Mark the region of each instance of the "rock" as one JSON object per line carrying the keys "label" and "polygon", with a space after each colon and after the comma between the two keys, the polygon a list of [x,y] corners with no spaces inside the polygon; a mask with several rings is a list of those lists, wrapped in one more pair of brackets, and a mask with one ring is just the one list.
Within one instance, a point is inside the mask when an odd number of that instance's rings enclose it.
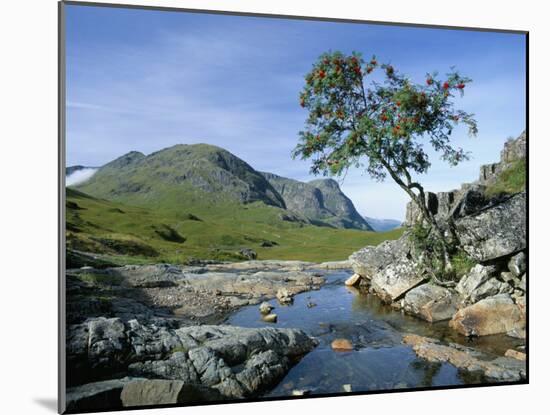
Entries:
{"label": "rock", "polygon": [[524,131],[515,139],[510,139],[506,142],[502,151],[501,152],[501,163],[507,163],[512,162],[516,160],[525,159],[527,154],[527,139],[526,132]]}
{"label": "rock", "polygon": [[173,331],[179,337],[181,351],[177,351],[160,360],[151,360],[133,363],[129,367],[130,373],[135,376],[172,380],[179,380],[196,385],[216,389],[223,397],[233,399],[253,396],[257,396],[280,381],[293,364],[315,347],[317,343],[300,330],[290,329],[261,328],[257,329],[228,326],[204,326],[184,327]]}
{"label": "rock", "polygon": [[481,372],[488,378],[495,381],[503,381],[507,382],[525,379],[526,373],[526,367],[525,363],[513,358],[506,357],[492,358],[492,356],[479,352],[472,348],[453,343],[445,344],[437,340],[412,334],[408,334],[403,337],[403,342],[408,345],[412,346],[415,353],[420,357],[434,363],[447,362],[451,364],[459,369],[471,372]]}
{"label": "rock", "polygon": [[361,279],[361,277],[359,274],[355,273],[347,279],[346,278],[345,285],[348,286],[354,286],[359,284]]}
{"label": "rock", "polygon": [[526,257],[524,252],[523,251],[511,257],[511,258],[508,263],[508,268],[512,273],[514,276],[519,277],[526,272]]}
{"label": "rock", "polygon": [[520,282],[518,286],[517,284],[517,288],[518,288],[524,292],[526,291],[526,286],[527,274],[523,274],[520,279]]}
{"label": "rock", "polygon": [[180,268],[166,264],[157,264],[155,265],[129,265],[121,267],[107,269],[103,272],[110,276],[119,278],[122,282],[123,286],[135,288],[159,288],[176,286],[178,282],[184,277]]}
{"label": "rock", "polygon": [[514,358],[521,361],[525,361],[526,359],[526,354],[522,352],[517,351],[512,349],[510,349],[505,352],[505,356],[508,357]]}
{"label": "rock", "polygon": [[507,336],[514,338],[521,339],[525,339],[526,337],[526,330],[524,329],[514,329],[506,333]]}
{"label": "rock", "polygon": [[484,299],[474,304],[460,310],[454,315],[449,324],[453,329],[466,336],[474,335],[478,336],[482,336],[509,332],[516,329],[522,330],[525,326],[525,317],[522,313],[520,307],[514,303],[510,296],[506,294],[500,294],[495,296]]}
{"label": "rock", "polygon": [[309,302],[306,304],[307,308],[312,308],[317,306],[317,304],[313,302]]}
{"label": "rock", "polygon": [[208,388],[197,385],[189,384],[179,380],[148,379],[146,380],[136,380],[125,384],[122,390],[120,398],[124,407],[154,405],[159,405],[213,401],[221,400],[223,397],[218,391],[212,388]]}
{"label": "rock", "polygon": [[[423,217],[420,210],[415,202],[411,201],[406,205],[405,226],[412,226],[416,223],[421,221]],[[438,211],[438,203],[439,205],[438,197],[435,193],[429,192],[425,192],[426,202],[426,209],[434,215],[436,215]]]}
{"label": "rock", "polygon": [[277,291],[276,296],[278,300],[281,305],[285,305],[292,304],[293,302],[293,298],[292,296],[286,288],[279,288]]}
{"label": "rock", "polygon": [[350,384],[346,384],[342,385],[342,387],[343,391],[348,393],[352,392],[352,385]]}
{"label": "rock", "polygon": [[449,290],[445,288],[431,283],[427,283],[414,288],[407,293],[402,301],[404,311],[430,322],[435,322],[445,320],[450,320],[457,310],[457,296]]}
{"label": "rock", "polygon": [[274,307],[270,304],[267,302],[262,302],[259,308],[261,314],[265,315],[269,314]]}
{"label": "rock", "polygon": [[354,272],[369,280],[377,273],[400,258],[406,257],[409,252],[408,237],[406,233],[397,240],[385,241],[376,246],[367,246],[352,254],[349,258]]}
{"label": "rock", "polygon": [[457,192],[457,201],[449,211],[449,216],[456,219],[476,213],[486,206],[488,201],[486,199],[483,186],[467,185],[461,192]]}
{"label": "rock", "polygon": [[371,286],[374,291],[385,302],[390,303],[398,299],[404,295],[410,290],[428,279],[423,275],[418,275],[415,263],[405,258],[402,258],[392,263],[372,277]]}
{"label": "rock", "polygon": [[338,339],[333,340],[331,344],[331,347],[334,351],[341,352],[353,351],[353,346],[351,342],[347,339],[342,338],[338,338]]}
{"label": "rock", "polygon": [[526,193],[522,192],[513,196],[498,204],[483,210],[475,214],[461,218],[455,221],[455,231],[462,247],[470,256],[478,261],[483,262],[506,256],[525,249],[526,245]]}
{"label": "rock", "polygon": [[120,397],[121,392],[125,384],[133,380],[130,378],[122,378],[96,382],[81,385],[67,388],[66,395],[66,410],[71,412],[96,411],[121,408],[122,404]]}
{"label": "rock", "polygon": [[277,314],[272,313],[270,314],[269,314],[262,316],[262,320],[265,322],[272,323],[276,323],[277,321]]}
{"label": "rock", "polygon": [[494,282],[489,282],[496,273],[497,269],[495,266],[477,264],[471,269],[469,273],[463,276],[455,288],[464,303],[473,303],[485,297],[491,296],[499,293],[500,286],[497,283],[495,287]]}
{"label": "rock", "polygon": [[249,260],[255,260],[257,257],[257,253],[253,250],[249,248],[244,248],[239,251],[239,254]]}
{"label": "rock", "polygon": [[340,261],[330,261],[317,264],[313,265],[312,268],[320,269],[333,270],[346,269],[350,269],[352,265],[350,264],[352,263],[348,260],[344,260]]}

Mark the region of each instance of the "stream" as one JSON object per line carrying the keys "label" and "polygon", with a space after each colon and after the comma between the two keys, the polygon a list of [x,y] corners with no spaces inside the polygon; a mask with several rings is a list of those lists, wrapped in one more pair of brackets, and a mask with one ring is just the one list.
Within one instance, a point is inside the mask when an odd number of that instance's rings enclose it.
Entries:
{"label": "stream", "polygon": [[[320,394],[455,385],[479,383],[486,383],[485,378],[460,371],[450,364],[431,363],[417,357],[410,347],[402,344],[402,334],[412,333],[449,342],[460,343],[488,353],[502,356],[507,349],[516,347],[523,342],[503,335],[482,337],[469,341],[448,328],[447,322],[431,324],[403,314],[384,304],[375,296],[344,285],[344,281],[350,276],[352,271],[329,271],[325,276],[327,282],[320,290],[305,292],[294,296],[294,304],[287,306],[280,306],[276,299],[269,301],[278,317],[277,324],[263,322],[257,305],[243,307],[228,318],[226,324],[245,327],[265,327],[298,328],[319,340],[320,344],[292,368],[277,386],[264,396],[270,397],[291,395],[295,391],[305,391],[310,394]],[[334,352],[330,345],[335,338],[344,338],[350,340],[354,346],[354,350],[349,352]]]}

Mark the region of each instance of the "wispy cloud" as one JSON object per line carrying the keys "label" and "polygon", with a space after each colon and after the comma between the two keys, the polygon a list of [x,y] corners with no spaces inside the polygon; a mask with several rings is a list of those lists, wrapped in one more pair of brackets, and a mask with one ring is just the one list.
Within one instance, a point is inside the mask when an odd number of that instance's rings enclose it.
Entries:
{"label": "wispy cloud", "polygon": [[66,186],[70,186],[83,183],[87,181],[97,172],[98,168],[85,168],[80,170],[75,171],[66,177]]}

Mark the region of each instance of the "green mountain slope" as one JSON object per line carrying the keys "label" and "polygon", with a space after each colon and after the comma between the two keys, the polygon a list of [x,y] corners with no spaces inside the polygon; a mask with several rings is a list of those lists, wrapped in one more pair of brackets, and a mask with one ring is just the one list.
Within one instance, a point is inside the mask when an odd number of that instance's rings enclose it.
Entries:
{"label": "green mountain slope", "polygon": [[242,203],[262,202],[267,205],[285,208],[284,201],[267,180],[244,161],[225,150],[215,146],[205,144],[177,145],[145,156],[137,152],[131,152],[105,165],[88,181],[76,188],[94,196],[141,206],[167,210],[179,210],[200,205],[223,203],[228,201]]}

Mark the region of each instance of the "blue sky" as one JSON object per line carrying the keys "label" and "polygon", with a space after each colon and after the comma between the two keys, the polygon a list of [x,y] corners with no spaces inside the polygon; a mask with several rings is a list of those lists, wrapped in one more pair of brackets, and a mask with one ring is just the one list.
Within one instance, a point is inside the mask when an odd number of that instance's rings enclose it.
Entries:
{"label": "blue sky", "polygon": [[[204,142],[224,147],[258,169],[301,180],[311,180],[308,161],[292,160],[290,154],[297,141],[297,133],[303,127],[306,113],[297,103],[305,75],[318,55],[327,50],[358,51],[369,57],[375,53],[381,62],[389,62],[416,81],[423,82],[426,72],[435,70],[445,74],[452,65],[474,80],[458,103],[459,108],[475,113],[479,127],[478,138],[469,138],[465,130],[457,129],[453,134],[453,142],[472,152],[472,159],[452,169],[431,153],[432,167],[428,174],[419,178],[428,190],[441,191],[459,187],[460,183],[476,179],[481,164],[497,161],[504,141],[525,129],[525,40],[524,35],[390,26],[244,17],[68,5],[67,13],[67,165],[99,166],[131,150],[137,150],[147,154],[175,144]],[[362,214],[374,217],[403,219],[407,197],[390,179],[380,184],[358,169],[349,172],[341,186]]]}

